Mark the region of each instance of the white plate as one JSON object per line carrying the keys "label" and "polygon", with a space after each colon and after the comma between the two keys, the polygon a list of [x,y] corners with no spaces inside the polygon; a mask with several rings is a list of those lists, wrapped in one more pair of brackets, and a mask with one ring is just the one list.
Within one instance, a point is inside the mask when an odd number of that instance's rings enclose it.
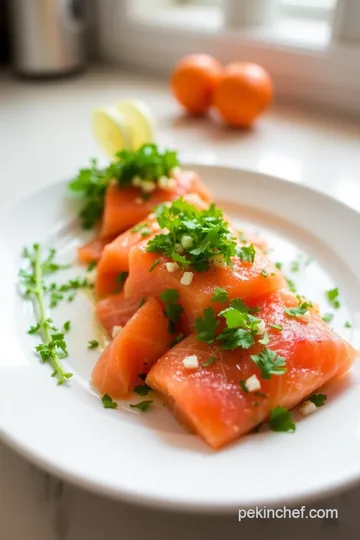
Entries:
{"label": "white plate", "polygon": [[[296,434],[263,433],[248,436],[219,452],[213,452],[198,438],[184,431],[160,402],[145,414],[138,413],[124,405],[116,410],[106,410],[88,384],[89,375],[98,355],[96,351],[87,351],[87,341],[94,336],[92,307],[85,295],[79,294],[74,304],[64,304],[53,310],[52,317],[59,324],[69,318],[73,323],[68,338],[70,356],[67,363],[75,375],[67,386],[57,387],[48,366],[40,364],[33,351],[36,339],[25,332],[33,321],[32,305],[21,300],[16,290],[16,275],[21,262],[20,253],[23,246],[38,242],[57,248],[62,260],[74,262],[76,246],[85,236],[76,225],[74,204],[66,196],[66,185],[60,183],[19,203],[0,220],[1,277],[0,284],[0,323],[2,342],[0,365],[0,424],[4,439],[26,457],[61,477],[102,494],[156,506],[199,511],[224,511],[261,504],[272,505],[300,501],[333,491],[358,480],[360,476],[360,375],[358,362],[342,382],[327,389],[328,402],[312,416],[298,421]],[[224,167],[194,166],[233,217],[267,230],[266,234],[275,250],[272,255],[277,260],[292,261],[299,251],[314,258],[314,262],[292,276],[299,284],[299,290],[321,304],[327,312],[324,290],[338,285],[342,295],[342,306],[334,319],[334,327],[356,346],[360,346],[360,287],[359,278],[360,256],[356,241],[360,228],[360,215],[342,204],[307,188],[271,177]],[[344,329],[345,320],[352,321],[352,330]],[[77,275],[83,270],[76,268],[70,271]]]}

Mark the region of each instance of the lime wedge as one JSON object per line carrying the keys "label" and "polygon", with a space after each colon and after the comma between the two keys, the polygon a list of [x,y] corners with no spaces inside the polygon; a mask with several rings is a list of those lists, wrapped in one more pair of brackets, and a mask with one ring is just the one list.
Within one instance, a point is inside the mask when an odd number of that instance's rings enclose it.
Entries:
{"label": "lime wedge", "polygon": [[117,103],[116,106],[117,111],[122,115],[131,134],[132,144],[133,150],[137,149],[144,144],[154,142],[156,134],[155,121],[153,114],[147,104],[138,99],[130,99],[128,100],[123,100]]}
{"label": "lime wedge", "polygon": [[115,156],[116,152],[122,149],[132,149],[132,141],[131,132],[123,115],[114,107],[108,107],[93,110],[91,120],[93,132],[100,146],[111,159]]}

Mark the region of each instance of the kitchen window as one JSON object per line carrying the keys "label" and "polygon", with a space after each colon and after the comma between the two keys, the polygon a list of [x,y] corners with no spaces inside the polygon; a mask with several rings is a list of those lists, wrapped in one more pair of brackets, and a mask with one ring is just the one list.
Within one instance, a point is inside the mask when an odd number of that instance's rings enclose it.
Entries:
{"label": "kitchen window", "polygon": [[180,57],[193,52],[205,52],[213,55],[224,63],[236,60],[252,61],[261,64],[272,74],[278,98],[300,101],[323,107],[328,107],[360,115],[360,0],[101,0],[98,7],[100,32],[100,50],[103,58],[137,69],[167,75]]}

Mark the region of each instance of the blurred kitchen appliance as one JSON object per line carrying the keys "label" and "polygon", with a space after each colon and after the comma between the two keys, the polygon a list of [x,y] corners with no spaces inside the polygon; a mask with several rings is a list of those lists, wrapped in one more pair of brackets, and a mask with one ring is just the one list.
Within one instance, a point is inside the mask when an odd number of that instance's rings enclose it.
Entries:
{"label": "blurred kitchen appliance", "polygon": [[12,60],[15,71],[22,75],[36,77],[47,77],[63,75],[78,71],[84,67],[86,60],[86,8],[87,0],[9,0],[12,53]]}

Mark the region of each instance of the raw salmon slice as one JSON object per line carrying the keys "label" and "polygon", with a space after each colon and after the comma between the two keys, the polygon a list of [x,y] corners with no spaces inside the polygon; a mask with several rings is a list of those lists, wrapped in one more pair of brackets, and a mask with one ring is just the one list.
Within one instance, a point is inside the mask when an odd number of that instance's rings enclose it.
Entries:
{"label": "raw salmon slice", "polygon": [[79,247],[77,251],[78,261],[83,264],[88,264],[91,262],[97,262],[100,260],[104,247],[115,239],[113,235],[111,236],[101,237],[97,237],[90,241]]}
{"label": "raw salmon slice", "polygon": [[148,200],[141,200],[142,191],[138,188],[130,187],[119,189],[116,184],[110,185],[107,190],[105,198],[105,206],[103,219],[101,229],[101,236],[106,236],[119,234],[129,228],[141,221],[152,211],[155,206],[166,201],[172,201],[187,193],[197,193],[201,199],[208,201],[210,198],[210,194],[197,173],[190,171],[181,171],[176,177],[176,186],[172,190],[157,189],[151,194]]}
{"label": "raw salmon slice", "polygon": [[[240,437],[268,418],[271,410],[278,405],[291,409],[333,377],[341,375],[348,371],[355,359],[357,352],[325,324],[318,315],[313,313],[308,323],[284,314],[283,307],[295,307],[298,302],[295,296],[287,291],[279,291],[258,302],[261,309],[258,315],[265,321],[271,339],[268,347],[286,359],[287,371],[282,375],[274,375],[269,379],[263,379],[260,370],[253,361],[250,356],[258,353],[262,347],[258,344],[249,350],[224,351],[217,345],[208,345],[199,341],[193,334],[186,338],[162,357],[150,371],[146,379],[146,383],[163,394],[179,419],[191,430],[198,434],[214,449],[218,449]],[[256,375],[261,383],[261,391],[266,397],[242,390],[240,380],[246,381],[251,375]],[[184,367],[183,360],[190,355],[196,355],[200,366],[192,371]],[[283,326],[283,332],[270,328],[268,324],[279,324]],[[201,366],[214,356],[216,360],[207,367]]]}
{"label": "raw salmon slice", "polygon": [[124,327],[132,316],[133,316],[138,309],[140,304],[138,300],[130,299],[125,299],[123,290],[122,292],[110,296],[100,301],[96,304],[95,311],[98,320],[111,338],[114,327],[119,326]]}
{"label": "raw salmon slice", "polygon": [[[233,267],[219,268],[213,266],[206,272],[194,272],[192,283],[188,285],[182,285],[180,281],[185,269],[179,269],[171,273],[167,272],[166,263],[170,260],[156,253],[146,251],[146,241],[133,247],[130,252],[129,276],[125,284],[125,297],[130,298],[140,298],[150,296],[158,297],[166,289],[176,289],[179,293],[179,302],[183,308],[189,324],[192,325],[197,317],[201,314],[206,307],[211,306],[219,312],[224,307],[221,303],[211,301],[217,287],[226,289],[230,299],[239,298],[245,301],[255,299],[261,296],[286,286],[282,275],[259,249],[257,250],[254,263],[242,262],[237,258],[233,258]],[[156,261],[160,261],[155,266]]]}
{"label": "raw salmon slice", "polygon": [[92,382],[95,388],[102,394],[107,394],[114,398],[123,398],[131,391],[138,380],[138,374],[147,373],[153,364],[164,354],[173,338],[168,331],[168,321],[165,317],[158,301],[154,298],[150,298],[145,303],[132,317],[123,329],[108,346],[101,355],[92,372]]}
{"label": "raw salmon slice", "polygon": [[[98,299],[112,293],[116,287],[116,281],[117,275],[121,272],[129,272],[129,257],[130,249],[144,240],[144,237],[148,239],[160,231],[155,214],[151,213],[147,218],[128,230],[121,234],[104,248],[102,256],[97,268],[95,284],[95,291]],[[205,209],[209,206],[196,194],[186,194],[183,199],[192,204],[199,209]]]}

